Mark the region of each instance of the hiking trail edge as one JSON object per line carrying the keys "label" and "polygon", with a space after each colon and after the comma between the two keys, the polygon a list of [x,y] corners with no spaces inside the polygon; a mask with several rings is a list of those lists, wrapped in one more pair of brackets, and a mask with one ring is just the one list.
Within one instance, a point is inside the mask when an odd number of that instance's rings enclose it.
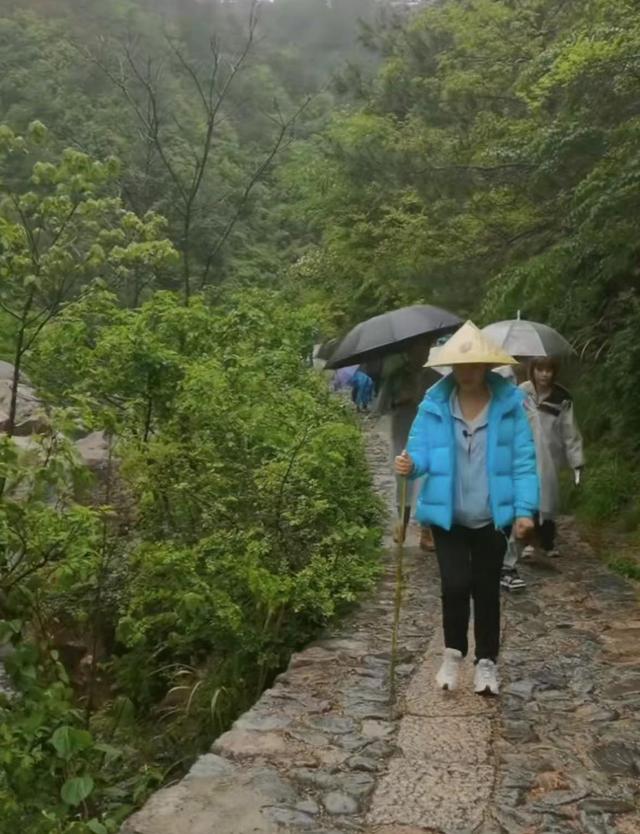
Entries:
{"label": "hiking trail edge", "polygon": [[[416,530],[409,536],[405,562],[406,585],[400,628],[395,703],[389,703],[389,672],[395,572],[392,543],[386,539],[385,572],[376,592],[328,636],[293,656],[286,672],[194,765],[185,779],[158,792],[121,828],[121,834],[325,834],[537,834],[639,834],[640,826],[640,615],[635,587],[609,571],[578,536],[569,518],[560,522],[561,559],[522,565],[529,588],[519,595],[503,595],[503,649],[499,664],[503,690],[499,699],[485,699],[471,693],[472,664],[468,659],[459,689],[449,694],[435,690],[434,678],[441,654],[439,584],[435,556],[418,551]],[[367,422],[368,454],[375,484],[393,512],[395,482],[383,423]]]}

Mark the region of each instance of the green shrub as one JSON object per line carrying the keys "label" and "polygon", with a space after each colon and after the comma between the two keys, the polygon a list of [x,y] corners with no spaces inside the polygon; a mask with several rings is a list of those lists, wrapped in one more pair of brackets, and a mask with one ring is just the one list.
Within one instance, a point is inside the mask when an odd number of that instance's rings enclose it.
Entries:
{"label": "green shrub", "polygon": [[627,525],[636,509],[635,500],[640,489],[640,478],[632,455],[624,455],[619,450],[601,441],[599,445],[592,444],[588,447],[587,462],[583,482],[578,490],[572,491],[569,506],[576,511],[578,517],[589,523],[611,523]]}
{"label": "green shrub", "polygon": [[126,451],[124,472],[139,509],[138,530],[144,541],[132,552],[131,579],[123,603],[118,635],[124,649],[119,667],[142,704],[152,702],[168,679],[156,676],[137,675],[148,657],[196,666],[206,658],[215,659],[217,685],[226,688],[235,683],[219,670],[242,666],[243,674],[264,681],[286,661],[287,656],[367,588],[377,574],[381,508],[371,491],[360,431],[303,360],[308,335],[304,314],[295,314],[281,331],[277,297],[262,293],[257,304],[233,296],[231,310],[211,314],[210,328],[222,342],[211,358],[202,350],[184,361],[170,417],[159,416],[148,444],[130,443]]}
{"label": "green shrub", "polygon": [[[50,401],[67,405],[66,425],[107,429],[116,440],[117,479],[109,469],[97,494],[119,505],[89,509],[78,504],[73,493],[76,469],[66,441],[38,467],[16,455],[10,442],[1,447],[0,474],[17,481],[27,476],[38,487],[0,505],[5,557],[0,560],[0,590],[9,580],[21,534],[31,569],[19,588],[5,595],[5,605],[27,623],[11,667],[20,697],[0,708],[0,774],[0,806],[13,828],[41,834],[107,834],[169,774],[178,775],[242,709],[249,706],[295,650],[368,590],[379,571],[381,504],[372,491],[360,431],[350,414],[306,361],[318,315],[312,308],[289,309],[276,293],[247,291],[221,299],[215,308],[196,296],[187,309],[170,293],[159,293],[137,311],[122,311],[111,294],[98,289],[67,309],[42,334],[35,362],[42,391]],[[62,622],[102,654],[90,667],[90,683],[70,685],[63,668],[48,648],[48,623]],[[79,743],[71,761],[59,756],[54,740],[65,734]],[[93,688],[97,674],[106,676],[108,695],[97,704]]]}
{"label": "green shrub", "polygon": [[3,621],[3,638],[10,633],[18,645],[7,661],[7,667],[20,694],[16,699],[0,701],[0,805],[2,832],[20,830],[35,834],[114,834],[122,822],[148,790],[160,784],[162,773],[156,768],[144,768],[129,744],[122,744],[112,725],[108,742],[87,729],[83,713],[78,707],[66,672],[56,652],[40,649],[31,643],[19,640],[21,623]]}

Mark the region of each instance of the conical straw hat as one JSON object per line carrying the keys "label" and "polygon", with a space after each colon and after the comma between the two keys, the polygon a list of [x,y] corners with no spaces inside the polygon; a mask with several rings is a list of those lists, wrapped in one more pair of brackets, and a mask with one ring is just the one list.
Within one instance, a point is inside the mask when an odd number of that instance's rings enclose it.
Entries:
{"label": "conical straw hat", "polygon": [[461,364],[479,363],[500,366],[498,365],[518,364],[516,360],[504,351],[475,326],[471,321],[467,321],[441,348],[437,353],[437,357],[430,358],[424,367],[447,366]]}

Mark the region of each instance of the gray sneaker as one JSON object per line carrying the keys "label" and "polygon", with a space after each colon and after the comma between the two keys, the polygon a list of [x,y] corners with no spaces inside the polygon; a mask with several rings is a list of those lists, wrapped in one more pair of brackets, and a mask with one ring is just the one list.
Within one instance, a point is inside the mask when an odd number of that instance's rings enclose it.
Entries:
{"label": "gray sneaker", "polygon": [[511,569],[503,570],[500,582],[502,588],[508,591],[520,591],[526,589],[526,583],[519,575],[516,569]]}

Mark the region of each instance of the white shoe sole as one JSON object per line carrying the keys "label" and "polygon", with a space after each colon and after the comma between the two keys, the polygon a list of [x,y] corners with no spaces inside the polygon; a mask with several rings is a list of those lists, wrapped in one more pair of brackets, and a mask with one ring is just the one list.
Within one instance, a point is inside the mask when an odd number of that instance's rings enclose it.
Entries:
{"label": "white shoe sole", "polygon": [[509,592],[520,592],[526,590],[526,584],[513,585],[508,583],[501,582],[501,587],[505,590]]}

